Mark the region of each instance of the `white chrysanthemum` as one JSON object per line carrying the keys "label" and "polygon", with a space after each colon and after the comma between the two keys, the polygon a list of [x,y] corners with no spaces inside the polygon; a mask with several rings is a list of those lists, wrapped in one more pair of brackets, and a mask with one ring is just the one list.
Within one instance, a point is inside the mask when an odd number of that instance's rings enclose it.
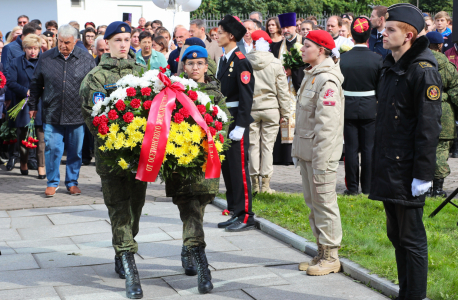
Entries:
{"label": "white chrysanthemum", "polygon": [[139,85],[140,88],[144,88],[149,87],[152,83],[152,82],[144,78],[140,78]]}
{"label": "white chrysanthemum", "polygon": [[159,70],[149,70],[143,74],[142,79],[147,80],[151,82],[153,82],[157,77],[159,73]]}
{"label": "white chrysanthemum", "polygon": [[221,119],[224,123],[228,121],[228,119],[227,115],[221,108],[216,105],[216,106],[218,109],[217,118]]}
{"label": "white chrysanthemum", "polygon": [[159,93],[163,88],[164,90],[165,86],[159,78],[157,78],[154,82],[154,87],[153,89],[154,93]]}
{"label": "white chrysanthemum", "polygon": [[99,102],[95,104],[92,108],[93,112],[99,113],[100,110],[102,106],[102,102]]}
{"label": "white chrysanthemum", "polygon": [[107,113],[110,111],[110,107],[108,106],[107,106],[104,112]]}
{"label": "white chrysanthemum", "polygon": [[130,83],[135,76],[131,74],[129,74],[119,79],[116,84],[117,84],[118,87],[125,87],[130,86]]}
{"label": "white chrysanthemum", "polygon": [[211,101],[210,97],[206,94],[203,93],[199,91],[197,91],[198,97],[197,102],[198,102],[203,105],[205,105],[209,102],[211,102]]}
{"label": "white chrysanthemum", "polygon": [[104,106],[108,106],[111,100],[111,97],[107,97],[102,101],[102,105]]}
{"label": "white chrysanthemum", "polygon": [[171,76],[170,78],[172,82],[178,82],[182,84],[184,87],[190,89],[199,87],[198,86],[198,84],[193,80],[183,78],[176,76]]}
{"label": "white chrysanthemum", "polygon": [[126,93],[127,88],[119,88],[112,92],[113,93],[109,96],[116,101],[120,99],[123,100],[127,97],[127,91]]}

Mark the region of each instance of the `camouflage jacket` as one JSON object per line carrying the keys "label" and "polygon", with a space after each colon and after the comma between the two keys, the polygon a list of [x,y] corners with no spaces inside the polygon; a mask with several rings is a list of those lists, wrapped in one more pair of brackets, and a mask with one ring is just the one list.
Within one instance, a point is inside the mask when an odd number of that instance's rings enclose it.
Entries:
{"label": "camouflage jacket", "polygon": [[439,138],[442,139],[454,139],[456,135],[455,122],[455,111],[458,107],[458,73],[454,64],[450,62],[444,54],[436,51],[432,51],[438,63],[438,70],[440,74],[443,85],[442,96],[442,112],[441,121],[442,129]]}
{"label": "camouflage jacket", "polygon": [[113,58],[108,54],[103,54],[100,64],[88,73],[81,84],[79,94],[82,99],[82,111],[85,122],[95,138],[94,148],[96,164],[96,170],[99,175],[108,175],[110,171],[110,167],[102,163],[103,159],[111,153],[104,153],[98,149],[98,144],[103,144],[102,140],[97,138],[97,128],[92,124],[93,118],[91,115],[92,111],[94,93],[99,92],[107,96],[116,89],[115,83],[121,78],[129,74],[139,75],[141,70],[145,68],[143,65],[136,63],[134,51],[130,50],[128,59],[119,59]]}
{"label": "camouflage jacket", "polygon": [[[219,178],[215,179],[205,179],[203,171],[202,174],[199,178],[192,178],[185,181],[183,177],[178,176],[172,180],[166,180],[166,193],[167,197],[191,195],[214,194],[218,193],[219,189]],[[225,98],[220,91],[219,82],[213,76],[209,76],[210,82],[208,83],[199,83],[200,88],[204,89],[207,94],[214,96],[214,103],[223,108],[229,118],[230,114],[226,107]],[[224,137],[226,140],[229,125],[227,123],[222,130],[225,131]]]}

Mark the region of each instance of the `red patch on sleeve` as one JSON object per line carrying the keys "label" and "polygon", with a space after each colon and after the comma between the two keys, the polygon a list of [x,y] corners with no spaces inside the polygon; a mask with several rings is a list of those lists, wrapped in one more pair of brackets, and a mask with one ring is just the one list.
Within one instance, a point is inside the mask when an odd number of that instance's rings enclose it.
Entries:
{"label": "red patch on sleeve", "polygon": [[332,97],[333,97],[333,96],[335,92],[334,90],[330,89],[328,89],[325,93],[323,97],[325,98],[323,99],[326,99]]}
{"label": "red patch on sleeve", "polygon": [[238,51],[234,53],[238,56],[239,60],[240,58],[241,60],[246,58],[243,54],[242,52]]}
{"label": "red patch on sleeve", "polygon": [[333,101],[325,100],[324,102],[323,100],[323,105],[326,106],[335,106],[336,102],[337,101]]}
{"label": "red patch on sleeve", "polygon": [[249,71],[245,71],[241,73],[241,79],[242,83],[247,84],[250,82],[251,78],[251,73]]}

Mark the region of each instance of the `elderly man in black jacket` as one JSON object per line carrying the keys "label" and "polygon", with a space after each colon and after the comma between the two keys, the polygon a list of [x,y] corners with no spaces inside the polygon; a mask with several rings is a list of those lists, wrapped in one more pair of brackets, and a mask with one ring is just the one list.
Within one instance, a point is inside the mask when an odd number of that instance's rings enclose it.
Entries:
{"label": "elderly man in black jacket", "polygon": [[375,141],[373,156],[371,189],[369,199],[383,201],[387,218],[387,234],[395,249],[400,290],[399,299],[419,300],[426,298],[428,261],[427,237],[422,219],[426,193],[434,177],[436,162],[436,150],[441,129],[441,94],[442,84],[435,57],[428,48],[429,42],[425,36],[417,37],[425,25],[421,11],[413,5],[404,3],[394,5],[388,8],[386,28],[383,34],[384,47],[393,51],[385,58],[377,91],[378,101],[377,108]]}
{"label": "elderly man in black jacket", "polygon": [[78,186],[79,173],[82,162],[82,147],[84,135],[84,120],[81,110],[81,99],[79,95],[79,89],[82,81],[88,72],[95,67],[94,59],[88,52],[75,46],[78,36],[77,30],[69,25],[59,27],[58,36],[58,47],[45,52],[40,56],[30,88],[30,98],[28,103],[31,117],[35,116],[39,99],[43,100],[43,126],[45,138],[45,160],[48,183],[45,193],[48,198],[54,196],[60,182],[59,166],[65,146],[67,152],[67,157],[65,185],[71,195],[79,195],[81,192]]}

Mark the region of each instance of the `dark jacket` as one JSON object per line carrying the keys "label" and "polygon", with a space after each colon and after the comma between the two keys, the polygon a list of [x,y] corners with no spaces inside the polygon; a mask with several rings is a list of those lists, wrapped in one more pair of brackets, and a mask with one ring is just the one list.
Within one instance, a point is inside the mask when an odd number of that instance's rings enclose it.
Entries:
{"label": "dark jacket", "polygon": [[[7,89],[6,85],[4,88],[0,89],[0,119],[2,119],[2,114],[4,107],[5,97],[5,93]],[[3,72],[3,66],[1,62],[0,63],[0,72],[4,73]]]}
{"label": "dark jacket", "polygon": [[170,67],[171,75],[173,75],[177,73],[178,67],[178,63],[180,63],[176,60],[179,59],[181,48],[178,47],[170,53],[169,57],[167,62]]}
{"label": "dark jacket", "polygon": [[77,47],[74,47],[73,51],[66,60],[56,47],[41,54],[38,63],[30,88],[29,108],[36,111],[39,97],[43,102],[43,122],[48,124],[65,125],[80,125],[84,123],[84,119],[81,110],[82,101],[79,95],[79,89],[84,78],[95,66],[94,58],[88,52]]}
{"label": "dark jacket", "polygon": [[[349,51],[342,54],[340,60],[340,65],[341,71],[345,79],[342,85],[343,91],[355,92],[373,91],[377,89],[378,80],[383,62],[382,57],[366,47],[355,47]],[[377,99],[376,95],[366,96],[351,96],[345,95],[345,119],[375,119],[376,109],[376,103]]]}
{"label": "dark jacket", "polygon": [[384,201],[408,206],[419,207],[424,206],[424,196],[414,197],[411,192],[411,185],[414,178],[426,181],[433,181],[436,164],[436,149],[441,129],[441,96],[442,84],[436,60],[428,48],[429,42],[426,36],[418,37],[412,46],[396,63],[390,53],[385,59],[377,91],[378,101],[377,108],[375,141],[373,151],[372,175],[370,199]]}
{"label": "dark jacket", "polygon": [[[12,107],[27,97],[27,91],[29,90],[30,84],[33,78],[36,67],[36,61],[34,63],[26,59],[25,54],[12,60],[10,64],[7,81],[8,89],[14,93],[15,97],[13,100]],[[29,107],[25,105],[14,122],[16,128],[20,127],[24,127],[29,124],[30,120],[29,111]],[[36,125],[42,126],[42,104],[40,99],[37,104],[37,113],[34,124]]]}
{"label": "dark jacket", "polygon": [[[2,52],[1,61],[4,67],[4,74],[7,78],[8,74],[8,70],[12,60],[15,58],[22,56],[24,54],[22,46],[22,42],[21,37],[23,36],[19,36],[14,42],[12,42],[4,47]],[[11,90],[7,89],[5,96],[5,100],[12,100],[16,99],[14,94]]]}
{"label": "dark jacket", "polygon": [[[217,78],[221,83],[221,93],[226,97],[226,103],[239,101],[239,107],[228,108],[235,121],[231,124],[229,132],[236,126],[242,127],[248,130],[249,125],[254,121],[251,115],[251,109],[252,107],[255,79],[253,75],[253,69],[248,59],[240,52],[237,46],[225,65],[223,61],[224,56],[220,61]],[[245,79],[245,83],[241,81]],[[237,53],[241,53],[238,56]]]}
{"label": "dark jacket", "polygon": [[383,37],[381,38],[377,38],[378,31],[375,27],[373,30],[372,28],[371,34],[369,40],[369,49],[374,52],[379,54],[385,59],[387,55],[391,53],[391,50],[385,49],[383,47]]}

